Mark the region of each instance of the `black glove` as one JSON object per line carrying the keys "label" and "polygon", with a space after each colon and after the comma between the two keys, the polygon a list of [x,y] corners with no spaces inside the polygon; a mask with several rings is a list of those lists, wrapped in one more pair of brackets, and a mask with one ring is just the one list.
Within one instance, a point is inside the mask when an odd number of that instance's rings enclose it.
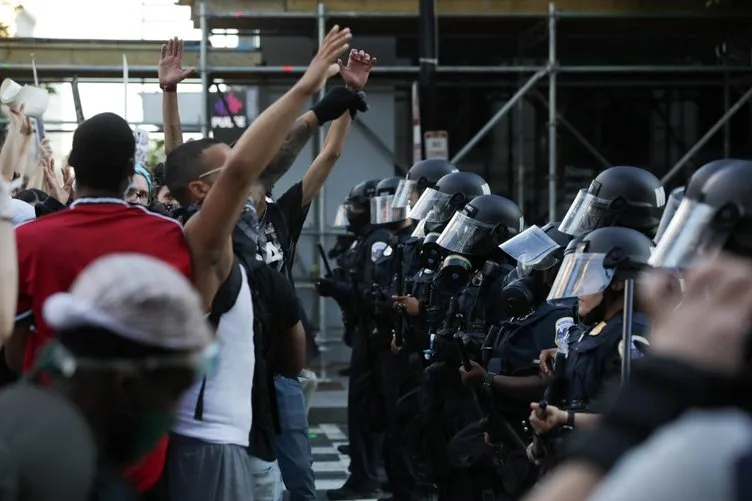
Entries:
{"label": "black glove", "polygon": [[347,285],[330,278],[321,278],[315,282],[316,291],[323,297],[330,297],[341,304],[346,304],[351,291]]}
{"label": "black glove", "polygon": [[368,106],[366,102],[366,95],[361,91],[357,92],[350,90],[343,86],[335,86],[329,90],[323,98],[311,109],[315,114],[320,125],[336,119],[343,115],[346,111],[350,111],[352,117],[354,118],[357,111],[364,112],[368,110]]}

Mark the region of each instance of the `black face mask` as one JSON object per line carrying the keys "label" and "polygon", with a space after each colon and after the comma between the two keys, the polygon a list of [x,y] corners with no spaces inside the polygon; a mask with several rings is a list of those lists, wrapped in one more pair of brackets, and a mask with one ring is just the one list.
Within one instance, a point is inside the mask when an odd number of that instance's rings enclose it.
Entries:
{"label": "black face mask", "polygon": [[502,290],[501,295],[502,308],[509,316],[517,318],[522,317],[530,313],[541,304],[545,299],[546,289],[543,283],[543,273],[540,271],[532,271],[531,273],[521,278],[517,277],[515,273],[509,280]]}
{"label": "black face mask", "polygon": [[180,215],[179,213],[180,205],[176,202],[170,202],[166,203],[158,202],[153,202],[150,207],[152,211],[166,216],[175,219]]}

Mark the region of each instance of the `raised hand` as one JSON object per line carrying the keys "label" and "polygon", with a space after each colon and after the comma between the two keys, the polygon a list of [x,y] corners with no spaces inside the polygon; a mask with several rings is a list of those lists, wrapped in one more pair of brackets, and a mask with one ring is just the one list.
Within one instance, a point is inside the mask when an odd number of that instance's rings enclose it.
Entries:
{"label": "raised hand", "polygon": [[173,89],[176,85],[195,72],[196,67],[183,68],[183,62],[184,42],[176,37],[162,45],[160,59],[158,66],[158,75],[160,87],[169,89]]}
{"label": "raised hand", "polygon": [[339,71],[339,67],[336,63],[338,56],[350,47],[348,43],[352,36],[348,27],[340,31],[339,25],[335,25],[326,36],[316,55],[311,62],[302,78],[296,83],[296,88],[309,95],[313,95],[321,89],[325,83],[327,79],[335,74]]}
{"label": "raised hand", "polygon": [[373,58],[362,50],[352,49],[350,52],[347,65],[343,64],[342,59],[338,60],[339,70],[342,77],[345,81],[349,89],[359,91],[363,89],[368,80],[370,71],[377,61],[375,57]]}
{"label": "raised hand", "polygon": [[9,119],[13,127],[17,130],[24,136],[28,136],[32,135],[33,131],[30,118],[25,115],[25,106],[23,103],[17,111],[9,108],[7,110]]}

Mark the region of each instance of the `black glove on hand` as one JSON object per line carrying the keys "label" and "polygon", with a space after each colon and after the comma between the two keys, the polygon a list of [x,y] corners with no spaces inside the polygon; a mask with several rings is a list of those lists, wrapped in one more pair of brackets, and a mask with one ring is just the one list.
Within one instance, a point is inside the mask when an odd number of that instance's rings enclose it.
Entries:
{"label": "black glove on hand", "polygon": [[349,110],[353,119],[357,111],[364,112],[368,110],[368,106],[365,100],[365,93],[352,91],[343,86],[335,86],[329,90],[326,94],[312,109],[320,125],[336,119],[343,115],[347,111]]}

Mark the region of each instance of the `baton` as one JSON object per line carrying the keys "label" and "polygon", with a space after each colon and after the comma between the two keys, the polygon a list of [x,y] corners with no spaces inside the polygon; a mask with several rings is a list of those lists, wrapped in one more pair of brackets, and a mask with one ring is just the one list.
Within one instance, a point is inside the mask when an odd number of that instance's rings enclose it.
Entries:
{"label": "baton", "polygon": [[324,249],[321,243],[319,243],[321,242],[317,243],[317,248],[328,276],[332,276],[332,270],[329,263]]}

